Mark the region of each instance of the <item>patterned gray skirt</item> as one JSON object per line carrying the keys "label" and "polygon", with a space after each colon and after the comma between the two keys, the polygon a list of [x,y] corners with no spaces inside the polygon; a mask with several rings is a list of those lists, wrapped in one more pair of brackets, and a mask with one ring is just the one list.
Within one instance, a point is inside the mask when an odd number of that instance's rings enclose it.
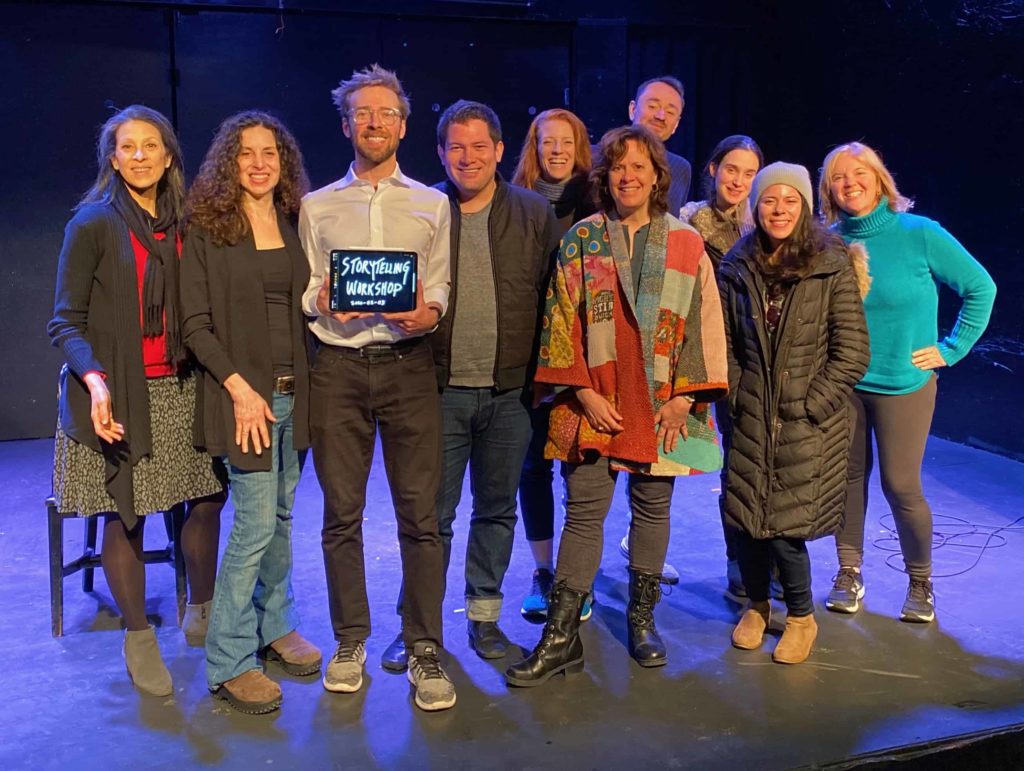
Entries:
{"label": "patterned gray skirt", "polygon": [[[147,380],[152,440],[152,456],[141,460],[133,469],[133,488],[136,513],[140,515],[166,511],[180,502],[214,494],[224,489],[220,461],[192,447],[192,430],[196,393],[196,380],[194,376],[183,379],[170,376]],[[105,466],[103,456],[66,435],[58,421],[54,446],[53,489],[59,511],[87,516],[102,512],[117,512],[116,504],[105,488]]]}

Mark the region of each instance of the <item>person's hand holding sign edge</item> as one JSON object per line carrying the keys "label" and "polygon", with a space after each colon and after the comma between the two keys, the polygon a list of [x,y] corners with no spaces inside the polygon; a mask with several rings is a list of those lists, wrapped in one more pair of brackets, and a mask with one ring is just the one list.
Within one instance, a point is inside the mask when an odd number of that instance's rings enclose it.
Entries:
{"label": "person's hand holding sign edge", "polygon": [[316,306],[321,315],[332,318],[340,323],[346,323],[356,319],[368,317],[375,314],[362,312],[332,312],[330,309],[330,275],[328,274],[325,278],[318,292],[316,302]]}
{"label": "person's hand holding sign edge", "polygon": [[442,317],[442,309],[436,302],[425,303],[423,294],[422,283],[417,282],[416,293],[416,306],[414,310],[405,312],[381,314],[409,335],[414,335],[424,333],[434,328]]}

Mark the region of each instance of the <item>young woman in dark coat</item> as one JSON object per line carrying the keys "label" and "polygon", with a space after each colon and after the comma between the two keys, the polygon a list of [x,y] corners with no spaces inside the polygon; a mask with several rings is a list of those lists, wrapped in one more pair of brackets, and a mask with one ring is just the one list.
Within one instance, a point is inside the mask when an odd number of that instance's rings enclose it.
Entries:
{"label": "young woman in dark coat", "polygon": [[201,390],[196,422],[198,438],[211,453],[225,458],[235,516],[217,580],[207,641],[207,679],[210,690],[242,712],[257,714],[277,709],[281,700],[280,686],[265,676],[256,656],[277,661],[292,675],[315,675],[321,670],[321,652],[297,632],[298,619],[291,583],[291,534],[293,497],[301,474],[300,452],[309,446],[307,330],[299,301],[309,279],[309,267],[292,222],[308,184],[299,149],[292,135],[276,118],[261,112],[242,112],[222,122],[187,199],[188,231],[182,261],[182,300],[185,341],[200,363]]}
{"label": "young woman in dark coat", "polygon": [[752,187],[756,231],[740,240],[723,261],[719,273],[729,352],[729,403],[733,424],[724,512],[731,526],[741,531],[738,539],[740,570],[751,603],[731,636],[736,648],[758,649],[770,619],[769,588],[771,559],[778,569],[788,613],[784,633],[772,656],[778,663],[799,663],[807,659],[817,634],[811,594],[811,573],[806,541],[834,533],[842,523],[850,436],[848,396],[869,365],[869,347],[860,289],[853,260],[843,243],[812,219],[812,187],[807,169],[798,165],[776,162],[759,171]]}
{"label": "young woman in dark coat", "polygon": [[61,371],[54,453],[53,490],[59,511],[87,516],[101,513],[105,518],[101,556],[105,577],[126,628],[123,653],[130,677],[140,690],[160,697],[173,694],[172,679],[164,664],[145,610],[144,515],[189,502],[181,538],[188,576],[190,601],[183,626],[190,644],[204,635],[202,609],[212,595],[224,484],[212,458],[192,447],[191,417],[196,389],[181,340],[178,301],[178,223],[184,195],[183,166],[173,127],[162,114],[141,105],[131,105],[109,118],[101,129],[97,146],[98,174],[66,228],[58,268],[54,313],[47,330],[67,361]]}
{"label": "young woman in dark coat", "polygon": [[[764,163],[763,153],[755,141],[746,135],[732,135],[726,137],[715,146],[703,172],[704,200],[686,203],[680,212],[679,219],[696,229],[703,239],[706,251],[717,271],[725,255],[743,236],[753,232],[754,224],[749,195],[754,178]],[[727,596],[740,603],[745,602],[746,596],[739,570],[735,531],[727,525],[724,504],[727,485],[727,463],[721,473],[719,503],[727,560]],[[727,402],[723,400],[715,405],[715,418],[721,433],[723,450],[727,459],[731,429]],[[773,577],[772,594],[781,599],[781,589]]]}

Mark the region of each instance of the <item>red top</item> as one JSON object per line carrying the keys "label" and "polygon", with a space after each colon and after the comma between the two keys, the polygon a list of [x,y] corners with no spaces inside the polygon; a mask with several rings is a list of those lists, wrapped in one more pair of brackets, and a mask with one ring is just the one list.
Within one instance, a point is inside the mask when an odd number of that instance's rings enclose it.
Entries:
{"label": "red top", "polygon": [[[142,337],[142,346],[145,374],[147,378],[154,378],[177,374],[176,370],[167,358],[166,351],[166,335],[162,334],[158,337]],[[145,268],[148,252],[138,239],[134,233],[129,230],[132,248],[135,256],[140,310],[140,325],[143,325],[143,288]],[[165,233],[153,233],[154,237],[158,240],[163,240]],[[177,252],[180,259],[182,242],[178,238],[177,245]]]}

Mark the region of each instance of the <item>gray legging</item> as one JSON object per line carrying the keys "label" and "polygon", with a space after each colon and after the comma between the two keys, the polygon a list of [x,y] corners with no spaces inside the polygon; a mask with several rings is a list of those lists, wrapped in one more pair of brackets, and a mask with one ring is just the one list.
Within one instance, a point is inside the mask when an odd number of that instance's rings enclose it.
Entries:
{"label": "gray legging", "polygon": [[921,470],[925,448],[934,410],[937,387],[934,375],[923,387],[909,394],[886,395],[854,390],[850,398],[855,414],[855,425],[849,465],[845,526],[836,536],[839,562],[842,567],[860,567],[863,561],[865,520],[868,495],[868,484],[873,464],[872,434],[877,443],[882,489],[893,514],[907,573],[913,578],[930,579],[932,569],[932,513],[922,491]]}
{"label": "gray legging", "polygon": [[[604,522],[611,504],[618,473],[610,468],[608,458],[596,458],[583,463],[562,465],[567,487],[566,516],[558,551],[556,579],[564,582],[574,591],[589,592],[600,564],[603,548]],[[643,573],[660,574],[667,550],[669,535],[669,519],[674,477],[658,477],[627,473],[630,505],[632,513],[630,521],[630,567]]]}

